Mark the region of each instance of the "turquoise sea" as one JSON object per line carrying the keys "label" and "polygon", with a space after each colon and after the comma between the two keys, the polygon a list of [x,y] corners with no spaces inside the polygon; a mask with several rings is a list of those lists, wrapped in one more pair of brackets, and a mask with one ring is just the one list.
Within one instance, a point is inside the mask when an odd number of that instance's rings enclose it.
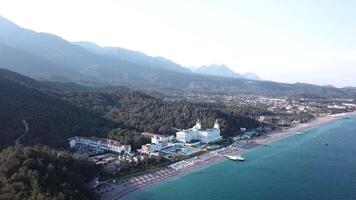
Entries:
{"label": "turquoise sea", "polygon": [[356,200],[356,117],[335,121],[329,124],[309,129],[305,135],[293,135],[273,143],[269,146],[261,146],[247,151],[242,155],[248,159],[244,162],[236,162],[228,160],[222,162],[174,179],[153,185],[130,194],[123,199],[128,200],[231,200],[310,200]]}

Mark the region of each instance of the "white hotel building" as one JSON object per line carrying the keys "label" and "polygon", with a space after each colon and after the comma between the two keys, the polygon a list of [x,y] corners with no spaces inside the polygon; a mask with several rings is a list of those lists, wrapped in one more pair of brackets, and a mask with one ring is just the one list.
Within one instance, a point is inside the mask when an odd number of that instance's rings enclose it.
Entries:
{"label": "white hotel building", "polygon": [[151,133],[145,132],[141,134],[151,139],[151,143],[149,144],[142,145],[142,147],[140,151],[143,153],[150,153],[158,151],[160,151],[164,148],[167,148],[170,144],[174,138],[174,136],[170,135],[162,135]]}
{"label": "white hotel building", "polygon": [[70,147],[73,148],[77,145],[84,145],[92,147],[99,149],[105,150],[118,153],[124,152],[125,153],[130,153],[131,151],[131,146],[129,145],[123,145],[116,141],[108,139],[103,138],[91,137],[92,138],[80,137],[76,136],[69,139],[69,141]]}
{"label": "white hotel building", "polygon": [[176,139],[181,142],[188,143],[192,141],[197,140],[201,141],[202,143],[206,143],[206,144],[218,141],[222,139],[221,135],[220,134],[220,130],[219,125],[217,120],[216,119],[213,129],[201,130],[201,124],[199,119],[196,124],[193,128],[187,130],[183,130],[176,133]]}

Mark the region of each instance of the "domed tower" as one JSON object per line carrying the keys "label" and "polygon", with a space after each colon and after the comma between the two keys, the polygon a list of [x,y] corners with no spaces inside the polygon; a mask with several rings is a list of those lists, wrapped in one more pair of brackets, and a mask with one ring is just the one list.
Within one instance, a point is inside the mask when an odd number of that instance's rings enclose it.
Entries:
{"label": "domed tower", "polygon": [[195,126],[194,127],[195,129],[200,130],[201,130],[201,126],[200,119],[198,119]]}
{"label": "domed tower", "polygon": [[220,128],[219,125],[218,120],[216,118],[214,125],[214,129],[219,129]]}

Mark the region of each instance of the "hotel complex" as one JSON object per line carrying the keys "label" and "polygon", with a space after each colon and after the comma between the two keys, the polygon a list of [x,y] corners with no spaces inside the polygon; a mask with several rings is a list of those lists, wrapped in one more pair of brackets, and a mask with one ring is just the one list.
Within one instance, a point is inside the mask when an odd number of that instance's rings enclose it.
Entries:
{"label": "hotel complex", "polygon": [[69,138],[69,143],[71,148],[73,148],[77,145],[83,145],[92,147],[98,149],[100,149],[117,153],[122,153],[120,152],[129,153],[131,152],[131,146],[129,145],[123,145],[116,141],[108,139],[93,137],[89,138],[76,136],[76,137]]}
{"label": "hotel complex", "polygon": [[[198,120],[195,126],[187,130],[183,130],[176,133],[176,138],[172,135],[163,135],[152,133],[146,132],[142,133],[143,136],[150,139],[151,143],[143,145],[137,152],[148,154],[152,154],[154,155],[160,152],[163,152],[167,154],[173,154],[179,152],[185,155],[190,155],[198,150],[186,143],[195,143],[197,142],[205,144],[216,142],[222,139],[218,122],[216,119],[213,129],[202,130],[200,120]],[[93,137],[88,138],[76,136],[69,138],[69,143],[71,148],[74,148],[83,146],[92,148],[97,150],[101,150],[108,151],[116,153],[124,153],[128,154],[131,153],[131,145],[123,145],[116,141],[108,139]]]}
{"label": "hotel complex", "polygon": [[183,130],[176,133],[176,139],[181,142],[188,143],[189,143],[193,141],[199,141],[206,144],[215,142],[221,140],[222,138],[220,134],[220,130],[219,125],[217,120],[216,119],[213,129],[201,130],[201,124],[199,119],[196,124],[193,128],[187,130]]}

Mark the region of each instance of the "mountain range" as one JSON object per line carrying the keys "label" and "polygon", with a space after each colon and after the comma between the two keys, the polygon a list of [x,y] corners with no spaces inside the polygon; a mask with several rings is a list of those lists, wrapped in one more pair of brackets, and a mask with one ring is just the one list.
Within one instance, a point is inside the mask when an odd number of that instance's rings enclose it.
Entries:
{"label": "mountain range", "polygon": [[[247,74],[241,75],[233,72],[226,65],[216,66],[218,65],[200,67],[192,72],[188,69],[167,59],[159,57],[152,57],[142,53],[121,48],[107,47],[100,47],[92,43],[84,42],[73,43],[53,34],[41,33],[23,28],[0,16],[0,68],[5,68],[38,80],[50,82],[55,85],[71,84],[79,87],[106,87],[127,86],[135,89],[175,93],[187,92],[235,94],[239,93],[265,95],[284,95],[289,96],[293,95],[310,96],[321,98],[344,98],[355,97],[354,90],[339,88],[325,87],[307,84],[287,84],[268,81],[258,81],[259,77],[253,74]],[[245,78],[254,79],[258,80],[249,80]]]}
{"label": "mountain range", "polygon": [[101,47],[94,43],[88,42],[74,42],[72,43],[78,45],[92,53],[104,56],[108,58],[115,59],[119,59],[125,61],[144,67],[154,68],[173,71],[178,72],[187,73],[191,73],[189,69],[185,68],[180,65],[175,63],[172,61],[162,57],[152,57],[145,54],[141,52],[135,51],[130,50],[118,47]]}
{"label": "mountain range", "polygon": [[109,58],[116,59],[118,58],[125,61],[134,63],[138,65],[165,70],[167,70],[184,73],[193,73],[210,75],[226,77],[235,78],[240,78],[254,80],[261,80],[258,75],[250,72],[244,74],[240,74],[233,71],[227,66],[223,64],[221,65],[211,64],[213,65],[207,65],[196,68],[186,68],[167,59],[163,57],[152,57],[145,54],[141,52],[135,51],[130,50],[118,47],[101,47],[94,43],[85,41],[83,42],[74,42],[72,43],[82,47],[92,53],[105,56]]}
{"label": "mountain range", "polygon": [[229,68],[229,67],[224,64],[220,65],[214,64],[210,65],[206,65],[196,68],[191,68],[192,72],[195,73],[210,75],[221,76],[223,77],[238,78],[253,80],[261,80],[261,79],[257,74],[249,72],[244,74],[240,74],[235,72]]}

